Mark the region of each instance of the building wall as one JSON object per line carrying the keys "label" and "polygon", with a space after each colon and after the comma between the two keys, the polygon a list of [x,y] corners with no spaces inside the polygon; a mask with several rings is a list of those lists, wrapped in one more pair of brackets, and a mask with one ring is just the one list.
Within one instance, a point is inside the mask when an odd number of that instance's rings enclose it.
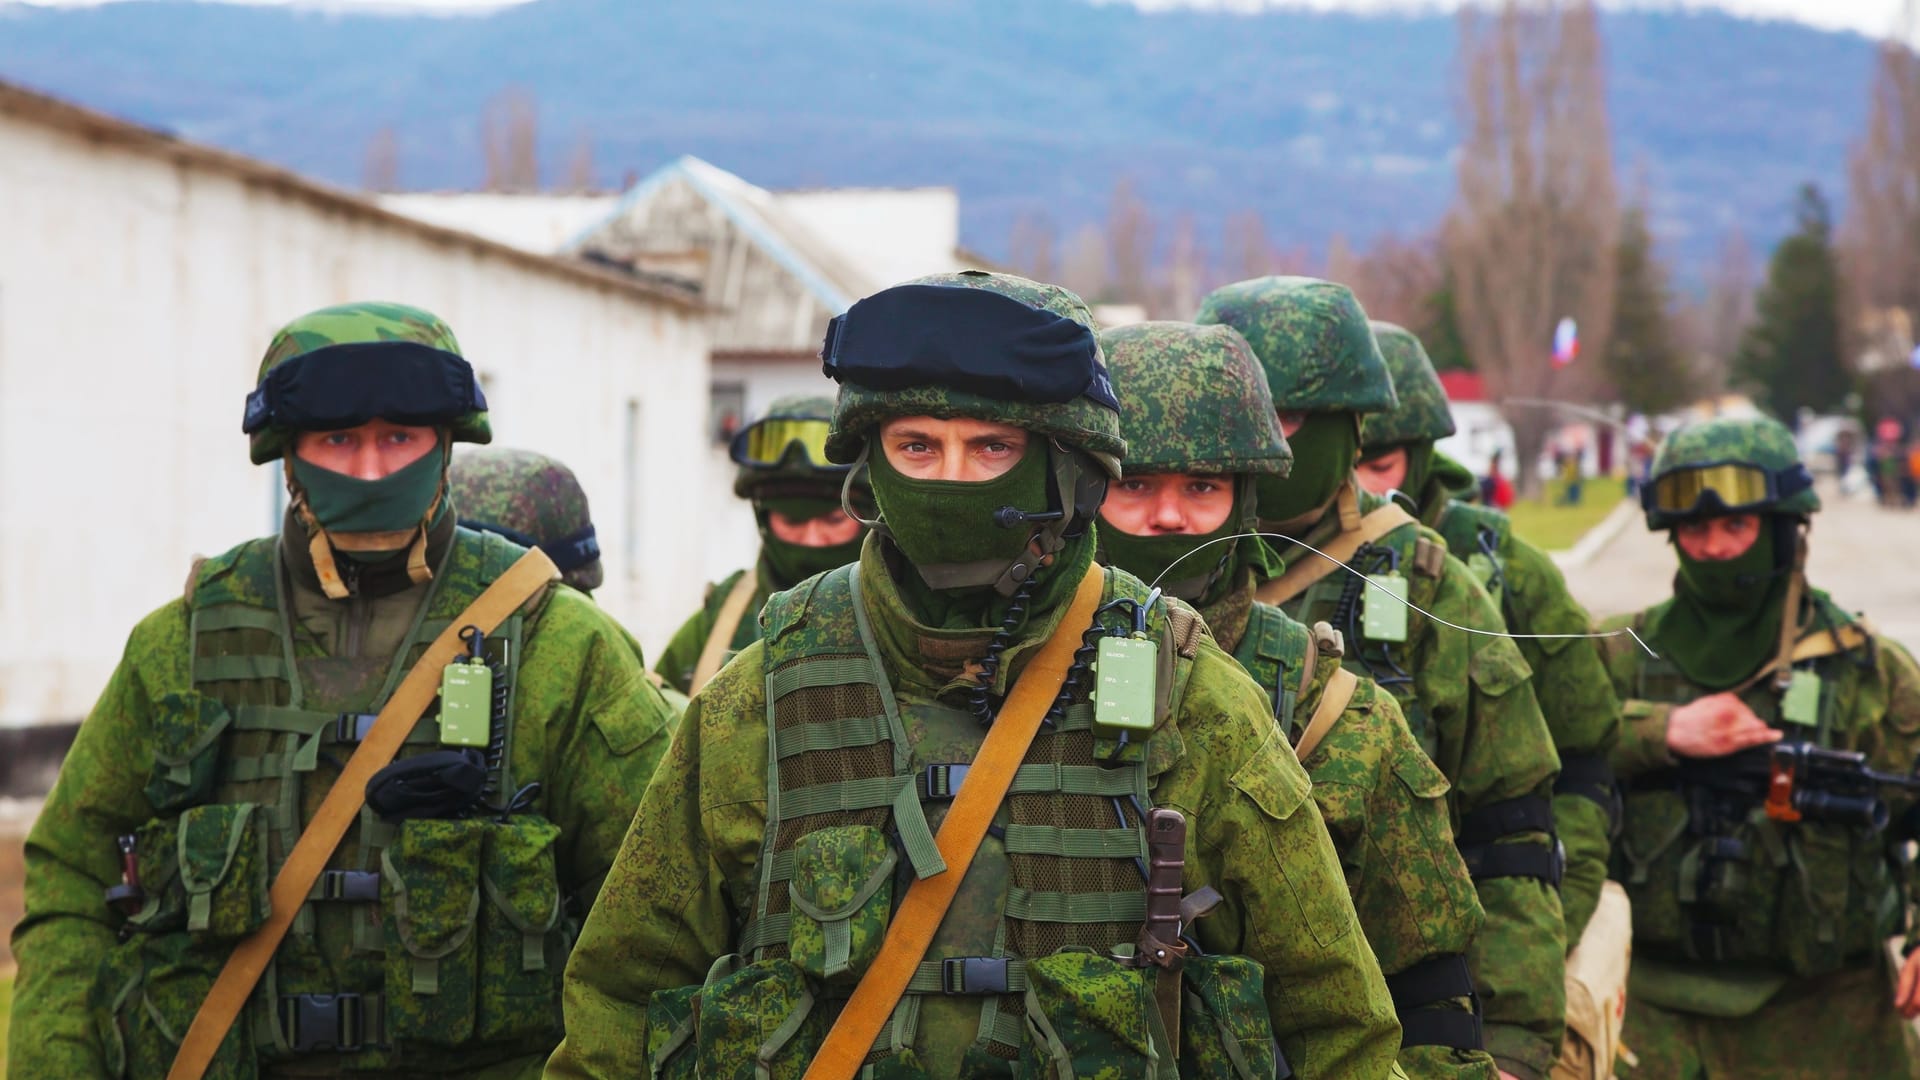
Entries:
{"label": "building wall", "polygon": [[413,229],[263,180],[0,112],[0,204],[7,212],[0,252],[0,727],[75,718],[87,709],[116,662],[128,631],[142,615],[180,593],[191,559],[277,528],[281,481],[277,469],[249,466],[239,417],[262,350],[278,324],[313,307],[367,297],[416,303],[447,317],[489,387],[499,442],[552,452],[575,468],[592,496],[609,575],[601,600],[653,651],[698,599],[703,538],[691,527],[710,498],[706,470],[686,467],[689,448],[703,445],[709,345],[699,313],[652,295],[540,267],[473,243]]}

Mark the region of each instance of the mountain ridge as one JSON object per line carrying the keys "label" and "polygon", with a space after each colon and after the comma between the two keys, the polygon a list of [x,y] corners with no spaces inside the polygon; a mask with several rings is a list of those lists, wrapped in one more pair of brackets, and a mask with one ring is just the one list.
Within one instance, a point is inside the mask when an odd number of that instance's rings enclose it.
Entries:
{"label": "mountain ridge", "polygon": [[[548,0],[457,18],[154,1],[87,8],[0,7],[0,77],[350,186],[359,179],[365,143],[382,125],[396,128],[403,184],[423,188],[471,186],[480,180],[479,115],[486,99],[508,83],[527,86],[541,105],[542,159],[552,174],[580,130],[591,131],[603,183],[692,152],[765,187],[954,185],[961,192],[965,242],[996,256],[1019,215],[1044,212],[1065,234],[1103,215],[1116,177],[1129,175],[1165,226],[1190,211],[1210,248],[1234,211],[1259,210],[1276,242],[1321,246],[1336,232],[1361,245],[1380,233],[1430,229],[1451,199],[1455,137],[1452,15],[1159,11],[1073,0],[935,0],[906,12],[885,0],[814,0],[803,12],[741,0],[654,0],[643,14],[622,0]],[[1858,35],[1708,12],[1606,13],[1610,103],[1623,191],[1645,170],[1658,236],[1686,265],[1702,262],[1731,222],[1762,243],[1785,231],[1793,188],[1811,178],[1839,197],[1848,147],[1862,125],[1874,43]]]}

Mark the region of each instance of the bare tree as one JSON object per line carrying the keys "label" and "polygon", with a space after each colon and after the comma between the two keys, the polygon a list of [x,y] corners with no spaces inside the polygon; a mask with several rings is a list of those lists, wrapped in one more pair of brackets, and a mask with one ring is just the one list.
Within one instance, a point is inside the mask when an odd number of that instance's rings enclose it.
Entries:
{"label": "bare tree", "polygon": [[[1593,392],[1612,314],[1617,210],[1599,28],[1592,0],[1507,0],[1495,15],[1464,8],[1459,17],[1464,143],[1460,157],[1458,199],[1446,223],[1443,243],[1462,335],[1493,400],[1582,397]],[[1511,405],[1502,411],[1514,431],[1521,489],[1538,492],[1538,460],[1556,420],[1549,410]],[[1577,320],[1585,359],[1561,367],[1550,362],[1554,327],[1563,316]]]}
{"label": "bare tree", "polygon": [[1150,210],[1137,194],[1130,178],[1123,176],[1117,181],[1112,194],[1108,213],[1106,242],[1113,269],[1112,285],[1121,301],[1145,305],[1151,300],[1153,246],[1155,229]]}
{"label": "bare tree", "polygon": [[1359,270],[1359,258],[1344,234],[1337,231],[1329,238],[1322,275],[1327,280],[1338,282],[1352,287]]}
{"label": "bare tree", "polygon": [[1694,379],[1703,390],[1717,392],[1729,386],[1733,360],[1754,314],[1754,294],[1757,283],[1755,259],[1742,232],[1731,227],[1723,238],[1709,281],[1705,304],[1687,314],[1688,345],[1694,358]]}
{"label": "bare tree", "polygon": [[1849,166],[1848,215],[1839,241],[1844,272],[1843,330],[1850,352],[1882,344],[1873,328],[1890,325],[1897,310],[1909,321],[1920,314],[1920,59],[1910,47],[1920,19],[1914,0],[1906,0],[1894,31],[1881,43],[1871,88],[1867,129],[1853,149]]}
{"label": "bare tree", "polygon": [[1229,215],[1223,220],[1221,246],[1223,270],[1229,281],[1247,280],[1274,272],[1276,258],[1268,238],[1264,218],[1256,210],[1246,209]]}
{"label": "bare tree", "polygon": [[583,126],[577,133],[574,145],[569,155],[564,187],[566,191],[583,194],[597,190],[596,167],[591,133]]}
{"label": "bare tree", "polygon": [[391,192],[399,190],[399,152],[396,131],[390,126],[383,126],[372,135],[367,144],[364,155],[362,185],[365,190],[375,192]]}
{"label": "bare tree", "polygon": [[1352,287],[1370,317],[1399,324],[1424,337],[1433,318],[1432,300],[1445,284],[1437,238],[1430,237],[1407,240],[1389,234],[1381,236],[1366,253],[1350,257],[1351,269],[1347,278],[1334,275],[1332,250],[1329,254],[1329,278]]}
{"label": "bare tree", "polygon": [[1057,270],[1057,229],[1049,216],[1043,212],[1027,213],[1023,212],[1015,220],[1010,230],[1008,245],[1009,264],[1018,272],[1039,281],[1054,281]]}
{"label": "bare tree", "polygon": [[1073,235],[1064,252],[1060,269],[1061,283],[1078,293],[1090,303],[1109,300],[1108,251],[1103,231],[1093,223],[1086,223]]}
{"label": "bare tree", "polygon": [[1177,218],[1168,256],[1164,288],[1153,309],[1155,317],[1182,320],[1192,318],[1211,279],[1207,256],[1200,243],[1192,213],[1183,213]]}
{"label": "bare tree", "polygon": [[523,87],[509,86],[494,95],[484,106],[481,121],[481,140],[485,158],[484,187],[487,191],[521,193],[538,191],[539,185],[537,105],[531,93]]}

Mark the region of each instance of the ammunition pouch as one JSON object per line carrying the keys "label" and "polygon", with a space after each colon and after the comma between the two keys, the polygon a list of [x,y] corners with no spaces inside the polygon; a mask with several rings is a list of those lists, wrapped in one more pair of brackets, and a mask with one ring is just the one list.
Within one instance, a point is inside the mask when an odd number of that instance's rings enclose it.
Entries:
{"label": "ammunition pouch", "polygon": [[1066,950],[1027,962],[1026,1023],[1028,1036],[1025,1059],[1028,1075],[1039,1077],[1069,1077],[1106,1075],[1140,1077],[1173,1075],[1173,1053],[1161,1024],[1154,992],[1155,968],[1138,966],[1087,950]]}
{"label": "ammunition pouch", "polygon": [[789,934],[789,957],[810,976],[828,983],[855,983],[879,953],[891,913],[896,855],[884,833],[874,826],[852,825],[819,829],[800,838],[793,847],[794,871],[788,883],[792,916]]}
{"label": "ammunition pouch", "polygon": [[1182,969],[1184,996],[1178,1064],[1182,1076],[1225,1078],[1229,1080],[1272,1080],[1292,1075],[1272,1031],[1270,1014],[1264,994],[1263,969],[1259,963],[1247,957],[1198,955],[1187,958]]}

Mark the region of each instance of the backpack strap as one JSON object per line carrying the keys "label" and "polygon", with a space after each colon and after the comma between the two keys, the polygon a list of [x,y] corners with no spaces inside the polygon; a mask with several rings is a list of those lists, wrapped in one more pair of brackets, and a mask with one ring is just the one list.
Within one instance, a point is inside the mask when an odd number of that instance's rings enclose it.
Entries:
{"label": "backpack strap", "polygon": [[720,608],[713,626],[705,642],[690,680],[690,696],[697,693],[719,670],[726,658],[732,641],[758,588],[757,576],[750,570],[739,575]]}
{"label": "backpack strap", "polygon": [[[1321,548],[1320,554],[1309,552],[1295,561],[1282,575],[1263,584],[1256,593],[1256,598],[1263,603],[1282,606],[1334,570],[1343,566],[1364,546],[1375,542],[1402,526],[1416,523],[1415,519],[1397,504],[1388,502],[1359,517],[1355,527],[1346,529]],[[1347,516],[1343,510],[1343,524]]]}

